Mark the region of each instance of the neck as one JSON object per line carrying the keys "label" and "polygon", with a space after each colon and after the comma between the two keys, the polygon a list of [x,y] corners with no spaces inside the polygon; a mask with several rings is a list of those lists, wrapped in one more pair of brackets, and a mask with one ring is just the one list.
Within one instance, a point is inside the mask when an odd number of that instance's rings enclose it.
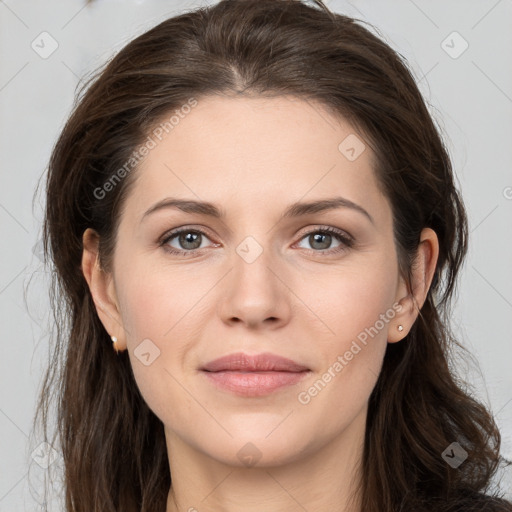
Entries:
{"label": "neck", "polygon": [[266,512],[314,511],[319,512],[360,512],[360,499],[356,489],[361,477],[360,467],[363,453],[366,412],[366,407],[357,418],[335,438],[323,446],[314,446],[314,441],[308,450],[297,456],[292,462],[264,467],[248,467],[226,464],[207,455],[184,442],[173,433],[166,430],[166,435],[172,483],[168,496],[166,512],[260,512],[263,505]]}

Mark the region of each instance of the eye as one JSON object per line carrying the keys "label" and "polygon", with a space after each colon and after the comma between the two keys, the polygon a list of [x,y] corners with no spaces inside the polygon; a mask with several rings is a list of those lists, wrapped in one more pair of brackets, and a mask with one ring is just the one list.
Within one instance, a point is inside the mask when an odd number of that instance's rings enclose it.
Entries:
{"label": "eye", "polygon": [[[161,245],[164,246],[165,250],[172,254],[184,255],[188,253],[192,253],[197,250],[204,248],[204,246],[202,247],[203,238],[207,238],[207,234],[203,230],[186,228],[181,228],[170,233],[161,241]],[[169,244],[176,239],[176,243],[181,247],[176,248]]]}
{"label": "eye", "polygon": [[[342,231],[331,227],[321,227],[323,228],[307,232],[300,240],[308,239],[307,240],[313,248],[312,251],[322,254],[329,254],[341,252],[353,246],[354,241],[351,237]],[[333,238],[339,241],[339,245],[332,249],[328,248],[332,243]]]}

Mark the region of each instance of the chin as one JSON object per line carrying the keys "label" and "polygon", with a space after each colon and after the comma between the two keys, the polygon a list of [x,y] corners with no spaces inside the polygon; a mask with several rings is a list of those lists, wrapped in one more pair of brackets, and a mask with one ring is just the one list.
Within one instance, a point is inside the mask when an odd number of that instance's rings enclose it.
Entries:
{"label": "chin", "polygon": [[242,435],[234,437],[228,441],[223,443],[217,443],[213,446],[203,446],[203,451],[212,458],[229,466],[233,466],[241,468],[268,468],[281,466],[296,462],[305,454],[306,446],[289,437],[287,442],[283,443],[280,438],[273,439],[269,438],[265,439],[268,433],[263,434],[257,431],[252,436],[246,432]]}

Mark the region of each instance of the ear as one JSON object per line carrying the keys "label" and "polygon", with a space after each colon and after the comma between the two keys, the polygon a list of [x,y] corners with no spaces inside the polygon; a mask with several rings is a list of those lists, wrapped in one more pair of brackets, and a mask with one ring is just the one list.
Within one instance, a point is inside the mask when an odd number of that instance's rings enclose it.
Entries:
{"label": "ear", "polygon": [[115,291],[114,281],[111,273],[107,273],[100,267],[98,247],[99,245],[99,235],[93,229],[87,228],[83,235],[82,271],[89,287],[99,318],[109,335],[117,337],[116,347],[119,351],[126,349],[126,341],[125,332],[122,325],[122,320]]}
{"label": "ear", "polygon": [[[410,330],[416,319],[426,299],[434,275],[439,253],[439,243],[436,233],[430,228],[424,228],[420,235],[420,240],[414,262],[411,269],[412,279],[411,285],[412,290],[408,289],[405,282],[402,277],[398,287],[396,300],[400,304],[401,308],[390,324],[390,329],[388,333],[388,342],[393,343],[397,342],[404,338]],[[403,325],[403,331],[398,331],[398,325]]]}

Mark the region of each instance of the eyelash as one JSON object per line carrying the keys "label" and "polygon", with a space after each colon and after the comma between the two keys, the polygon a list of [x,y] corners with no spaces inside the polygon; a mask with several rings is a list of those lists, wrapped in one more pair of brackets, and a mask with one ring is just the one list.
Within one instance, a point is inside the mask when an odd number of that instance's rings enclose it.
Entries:
{"label": "eyelash", "polygon": [[[318,233],[334,235],[342,244],[341,246],[333,249],[322,250],[306,249],[311,252],[322,255],[331,255],[345,251],[351,248],[354,244],[353,238],[347,235],[342,231],[332,227],[326,226],[322,226],[322,227],[308,232],[302,235],[298,242],[311,235]],[[183,227],[166,234],[159,244],[167,252],[174,255],[180,255],[186,257],[193,257],[197,251],[202,251],[202,249],[196,249],[185,251],[172,248],[167,245],[171,240],[182,233],[196,233],[209,238],[208,233],[200,229],[194,229]]]}

